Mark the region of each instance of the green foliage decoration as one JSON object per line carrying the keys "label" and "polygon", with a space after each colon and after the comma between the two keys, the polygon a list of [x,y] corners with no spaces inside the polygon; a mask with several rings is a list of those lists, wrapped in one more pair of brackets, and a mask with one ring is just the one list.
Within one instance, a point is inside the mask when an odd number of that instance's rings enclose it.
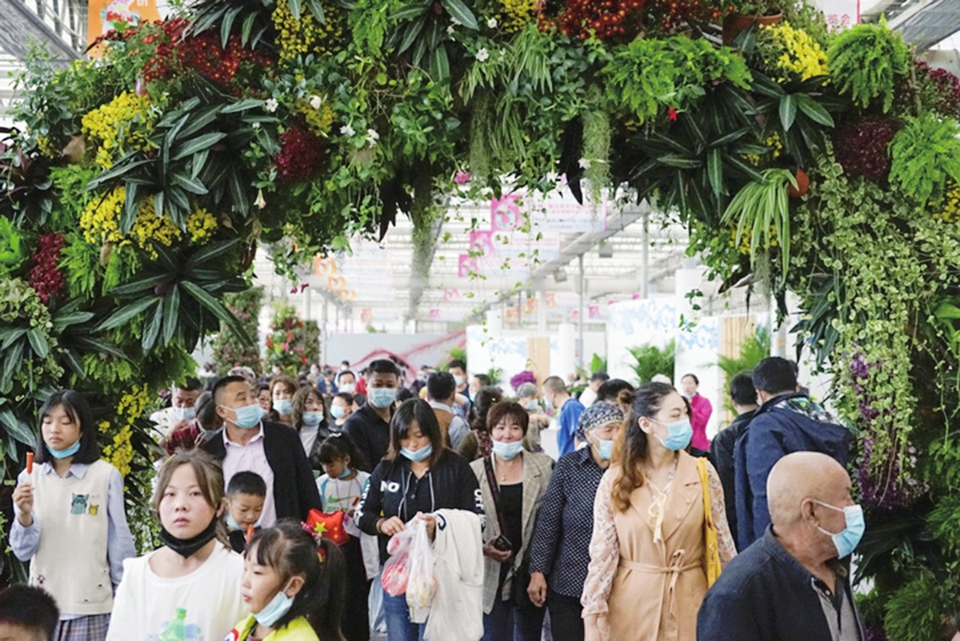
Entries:
{"label": "green foliage decoration", "polygon": [[642,385],[650,382],[654,375],[661,374],[673,378],[676,350],[676,342],[672,340],[662,348],[649,344],[627,348],[633,361],[630,365],[634,372],[636,385]]}
{"label": "green foliage decoration", "polygon": [[887,27],[885,18],[878,23],[862,23],[840,33],[830,47],[827,53],[831,80],[836,84],[841,95],[849,95],[853,101],[863,108],[867,107],[876,99],[882,98],[882,109],[884,113],[888,112],[893,104],[898,79],[909,72],[910,54],[900,35]]}
{"label": "green foliage decoration", "polygon": [[[239,340],[237,336],[225,323],[221,323],[220,330],[213,343],[213,363],[217,376],[225,376],[233,367],[246,366],[259,373],[261,369],[260,351],[256,344],[246,344]],[[225,295],[224,304],[243,326],[247,335],[253,337],[257,335],[259,315],[265,293],[263,287],[253,287],[244,291]]]}
{"label": "green foliage decoration", "polygon": [[905,125],[894,137],[890,147],[892,158],[890,181],[905,194],[924,204],[939,205],[943,198],[947,180],[960,181],[960,125],[952,118],[939,118],[929,112],[917,118],[905,117]]}

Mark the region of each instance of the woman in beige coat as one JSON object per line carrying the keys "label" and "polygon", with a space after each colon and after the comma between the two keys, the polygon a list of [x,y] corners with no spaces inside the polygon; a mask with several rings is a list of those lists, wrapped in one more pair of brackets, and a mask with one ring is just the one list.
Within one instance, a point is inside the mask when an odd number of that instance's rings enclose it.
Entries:
{"label": "woman in beige coat", "polygon": [[[616,443],[611,469],[601,480],[594,506],[594,526],[590,549],[591,559],[582,599],[586,641],[694,641],[696,637],[696,615],[707,588],[704,535],[705,531],[704,493],[696,460],[684,451],[692,435],[686,403],[672,386],[653,382],[636,390],[627,422]],[[737,554],[726,520],[721,483],[714,468],[706,464],[713,520],[717,527],[721,560],[724,565]]]}

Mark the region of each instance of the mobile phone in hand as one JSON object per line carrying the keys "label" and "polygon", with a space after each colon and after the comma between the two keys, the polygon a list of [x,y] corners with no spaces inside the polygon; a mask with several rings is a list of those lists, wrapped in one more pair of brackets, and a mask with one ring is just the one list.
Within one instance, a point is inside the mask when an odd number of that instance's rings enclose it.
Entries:
{"label": "mobile phone in hand", "polygon": [[501,534],[497,539],[495,539],[492,545],[496,550],[504,552],[512,551],[512,544],[508,538]]}

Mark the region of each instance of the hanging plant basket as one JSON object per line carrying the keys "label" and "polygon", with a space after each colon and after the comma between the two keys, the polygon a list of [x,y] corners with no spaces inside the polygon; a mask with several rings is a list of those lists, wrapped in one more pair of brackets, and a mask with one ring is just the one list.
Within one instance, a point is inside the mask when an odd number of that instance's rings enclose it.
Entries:
{"label": "hanging plant basket", "polygon": [[782,20],[782,13],[763,16],[747,15],[734,12],[727,15],[724,19],[722,27],[722,36],[723,44],[730,47],[739,34],[754,25],[764,25],[768,26],[780,23]]}

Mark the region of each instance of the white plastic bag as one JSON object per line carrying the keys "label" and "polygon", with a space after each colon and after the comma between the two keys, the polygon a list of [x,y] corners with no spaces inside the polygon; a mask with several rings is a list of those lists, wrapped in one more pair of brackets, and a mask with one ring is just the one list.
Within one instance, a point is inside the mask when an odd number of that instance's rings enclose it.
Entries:
{"label": "white plastic bag", "polygon": [[421,609],[429,607],[437,590],[437,582],[434,575],[434,555],[432,542],[426,528],[426,524],[424,520],[417,518],[410,523],[407,528],[411,533],[411,541],[409,551],[409,573],[406,591],[406,599],[408,606],[412,609]]}
{"label": "white plastic bag", "polygon": [[409,575],[409,553],[413,533],[412,528],[408,527],[390,538],[387,547],[387,551],[391,556],[384,564],[381,574],[381,582],[384,590],[391,596],[397,596],[406,593]]}

